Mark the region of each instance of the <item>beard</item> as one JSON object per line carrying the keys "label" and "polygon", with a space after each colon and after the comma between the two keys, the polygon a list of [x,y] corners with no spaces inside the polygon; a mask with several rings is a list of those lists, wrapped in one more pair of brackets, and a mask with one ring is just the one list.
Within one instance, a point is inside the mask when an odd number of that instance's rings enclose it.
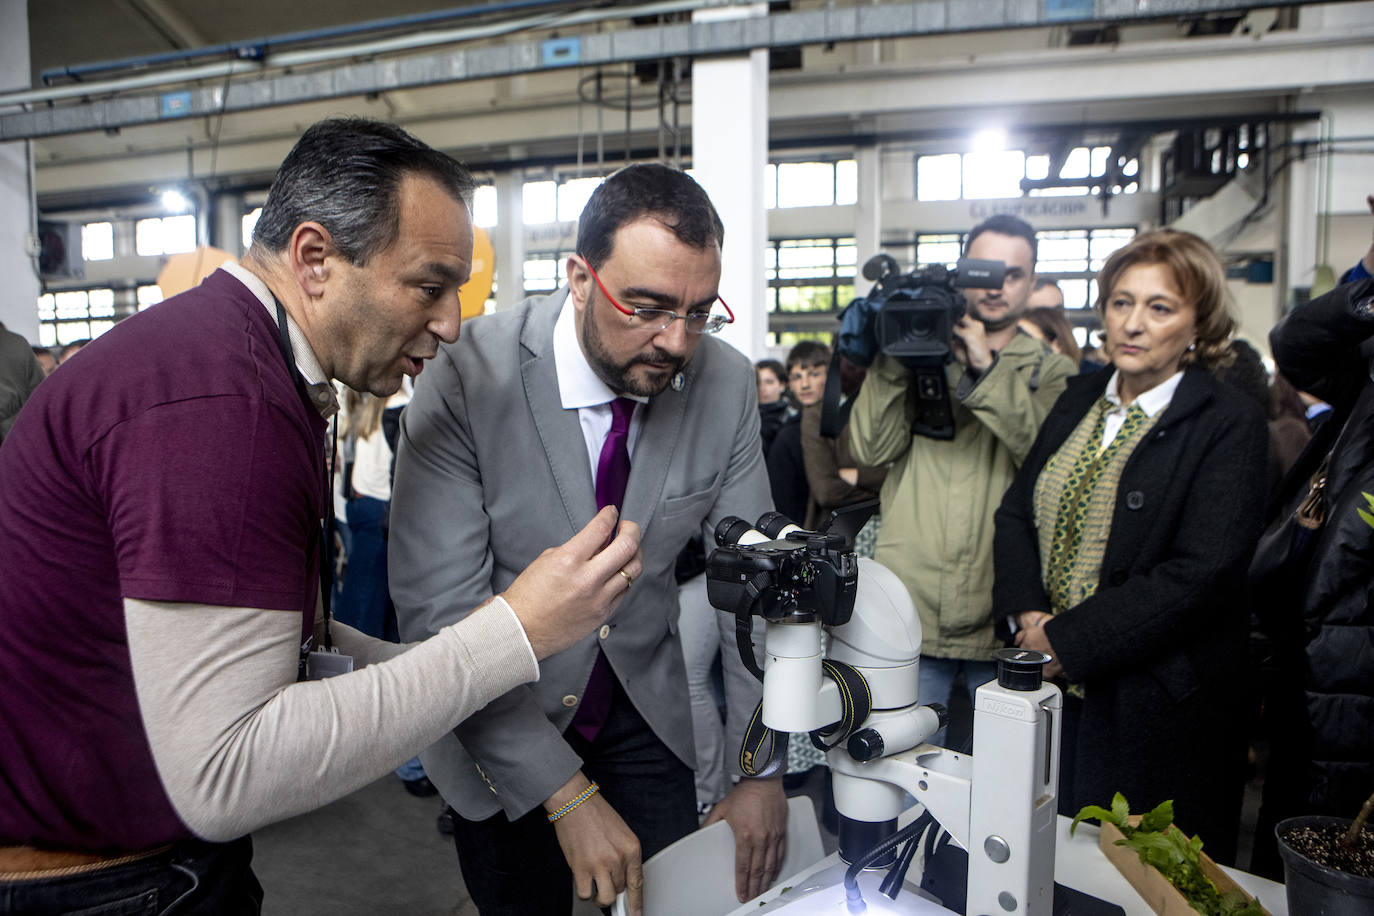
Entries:
{"label": "beard", "polygon": [[969,316],[982,323],[987,332],[997,332],[1013,326],[1023,317],[1026,309],[1023,305],[1020,309],[1009,307],[1004,315],[998,318],[988,318],[983,315],[978,302],[970,302],[967,309]]}
{"label": "beard", "polygon": [[[589,364],[599,378],[615,391],[641,397],[652,397],[660,393],[687,362],[683,357],[674,356],[656,347],[652,347],[626,361],[617,361],[608,350],[589,311],[582,322],[581,342]],[[654,374],[661,372],[663,378],[635,376],[634,371],[637,365]],[[666,371],[647,367],[648,363],[667,364]]]}

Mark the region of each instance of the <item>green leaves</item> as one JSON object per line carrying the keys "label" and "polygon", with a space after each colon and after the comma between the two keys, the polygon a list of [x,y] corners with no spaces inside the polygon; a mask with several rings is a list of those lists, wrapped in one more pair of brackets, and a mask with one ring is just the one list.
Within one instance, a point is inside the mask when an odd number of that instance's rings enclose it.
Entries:
{"label": "green leaves", "polygon": [[[1370,527],[1374,528],[1374,514],[1365,509],[1357,509],[1357,512],[1361,519],[1365,521]],[[1370,510],[1374,510],[1374,496],[1362,490],[1361,494],[1364,498]]]}
{"label": "green leaves", "polygon": [[[1203,842],[1199,836],[1188,837],[1180,830],[1171,827],[1174,815],[1172,800],[1167,800],[1141,817],[1138,825],[1131,825],[1129,805],[1120,792],[1114,795],[1110,811],[1095,805],[1084,806],[1073,819],[1071,834],[1081,820],[1092,819],[1115,825],[1124,836],[1115,843],[1135,850],[1142,862],[1158,870],[1188,901],[1201,916],[1262,916],[1263,911],[1257,902],[1240,893],[1221,895],[1215,885],[1201,870],[1200,859]],[[1374,527],[1374,514],[1367,519]],[[1366,496],[1374,509],[1374,498]]]}
{"label": "green leaves", "polygon": [[1129,824],[1130,811],[1127,801],[1122,794],[1118,792],[1114,796],[1112,802],[1112,809],[1108,810],[1096,805],[1090,805],[1083,807],[1073,820],[1070,831],[1072,836],[1080,821],[1087,819],[1094,819],[1117,826],[1125,834],[1134,829]]}
{"label": "green leaves", "polygon": [[[1166,800],[1150,812],[1143,816],[1139,826],[1140,830],[1155,832],[1162,831],[1172,823],[1174,815],[1172,800]],[[1121,797],[1119,792],[1116,797]]]}

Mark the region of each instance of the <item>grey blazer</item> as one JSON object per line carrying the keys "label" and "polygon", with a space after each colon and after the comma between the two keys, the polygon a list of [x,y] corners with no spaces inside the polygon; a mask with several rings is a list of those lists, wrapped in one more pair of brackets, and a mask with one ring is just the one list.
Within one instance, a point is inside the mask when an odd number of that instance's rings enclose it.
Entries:
{"label": "grey blazer", "polygon": [[[772,507],[760,443],[755,374],[750,361],[726,344],[705,336],[684,371],[680,391],[670,386],[650,401],[636,448],[621,516],[642,526],[644,570],[610,621],[608,637],[595,635],[542,663],[539,680],[500,696],[422,754],[426,772],[452,806],[467,819],[483,819],[502,809],[513,819],[537,807],[580,768],[581,760],[563,739],[596,657],[598,642],[631,700],[662,741],[688,766],[694,766],[693,732],[678,627],[674,559],[695,531],[705,530],[709,547],[712,528],[727,514],[752,520]],[[394,482],[389,553],[390,586],[404,640],[421,639],[464,616],[510,583],[539,553],[568,539],[595,516],[594,483],[577,411],[561,408],[553,354],[553,329],[567,289],[465,324],[459,343],[443,346],[418,380],[413,400],[403,415]],[[762,687],[744,672],[732,643],[725,648],[729,748],[737,747]]]}

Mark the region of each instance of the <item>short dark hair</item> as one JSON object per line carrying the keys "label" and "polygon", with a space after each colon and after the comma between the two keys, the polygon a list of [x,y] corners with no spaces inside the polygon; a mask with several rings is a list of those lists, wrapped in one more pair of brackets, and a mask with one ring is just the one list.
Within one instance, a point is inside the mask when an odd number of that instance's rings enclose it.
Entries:
{"label": "short dark hair", "polygon": [[978,236],[986,232],[992,232],[1003,235],[1022,238],[1029,243],[1032,254],[1032,268],[1037,261],[1038,245],[1034,229],[1026,221],[1009,214],[996,214],[975,226],[968,235],[964,250],[965,254]]}
{"label": "short dark hair", "polygon": [[1032,291],[1037,291],[1049,287],[1053,287],[1056,289],[1060,289],[1059,283],[1057,279],[1052,277],[1037,277],[1032,287]]}
{"label": "short dark hair", "polygon": [[798,366],[807,368],[829,364],[831,357],[831,351],[828,346],[817,341],[806,340],[795,345],[788,353],[786,365],[789,376],[792,369]]}
{"label": "short dark hair", "polygon": [[703,249],[712,244],[723,246],[724,229],[718,213],[704,190],[683,171],[656,163],[644,163],[627,166],[610,175],[593,193],[581,213],[578,230],[578,253],[596,269],[612,256],[615,233],[623,226],[644,216],[651,216],[670,229],[680,241],[696,249]]}
{"label": "short dark hair", "polygon": [[329,232],[333,246],[349,262],[359,266],[394,242],[399,231],[399,188],[402,178],[416,174],[433,180],[468,207],[476,184],[465,167],[448,155],[435,150],[395,125],[360,117],[323,120],[309,127],[279,167],[253,234],[253,245],[272,253],[284,252],[295,229],[303,222],[317,221]]}
{"label": "short dark hair", "polygon": [[773,359],[764,359],[755,363],[755,367],[757,371],[769,371],[785,386],[787,382],[787,369],[780,361]]}

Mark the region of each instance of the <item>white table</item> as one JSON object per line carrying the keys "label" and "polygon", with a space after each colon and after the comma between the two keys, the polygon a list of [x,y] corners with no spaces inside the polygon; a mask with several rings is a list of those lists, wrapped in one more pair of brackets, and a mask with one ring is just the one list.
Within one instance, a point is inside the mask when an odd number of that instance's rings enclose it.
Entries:
{"label": "white table", "polygon": [[[1090,824],[1080,824],[1072,837],[1068,834],[1071,820],[1061,815],[1058,819],[1055,872],[1056,882],[1121,906],[1128,916],[1153,916],[1153,911],[1098,848],[1099,828]],[[784,889],[804,887],[808,879],[838,865],[840,861],[837,853],[826,857],[808,868],[785,878],[757,898],[732,911],[729,915],[764,914],[780,910],[766,905],[776,901]],[[894,905],[877,894],[878,875],[867,873],[871,879],[861,881],[870,914],[891,913],[915,914],[950,912],[910,894],[901,894]],[[1284,885],[1239,870],[1223,867],[1225,871],[1248,893],[1258,898],[1272,916],[1288,916]],[[796,905],[781,908],[789,915],[806,911]],[[832,905],[821,906],[818,899],[815,912],[835,912]],[[904,813],[903,821],[909,820],[913,812]]]}

